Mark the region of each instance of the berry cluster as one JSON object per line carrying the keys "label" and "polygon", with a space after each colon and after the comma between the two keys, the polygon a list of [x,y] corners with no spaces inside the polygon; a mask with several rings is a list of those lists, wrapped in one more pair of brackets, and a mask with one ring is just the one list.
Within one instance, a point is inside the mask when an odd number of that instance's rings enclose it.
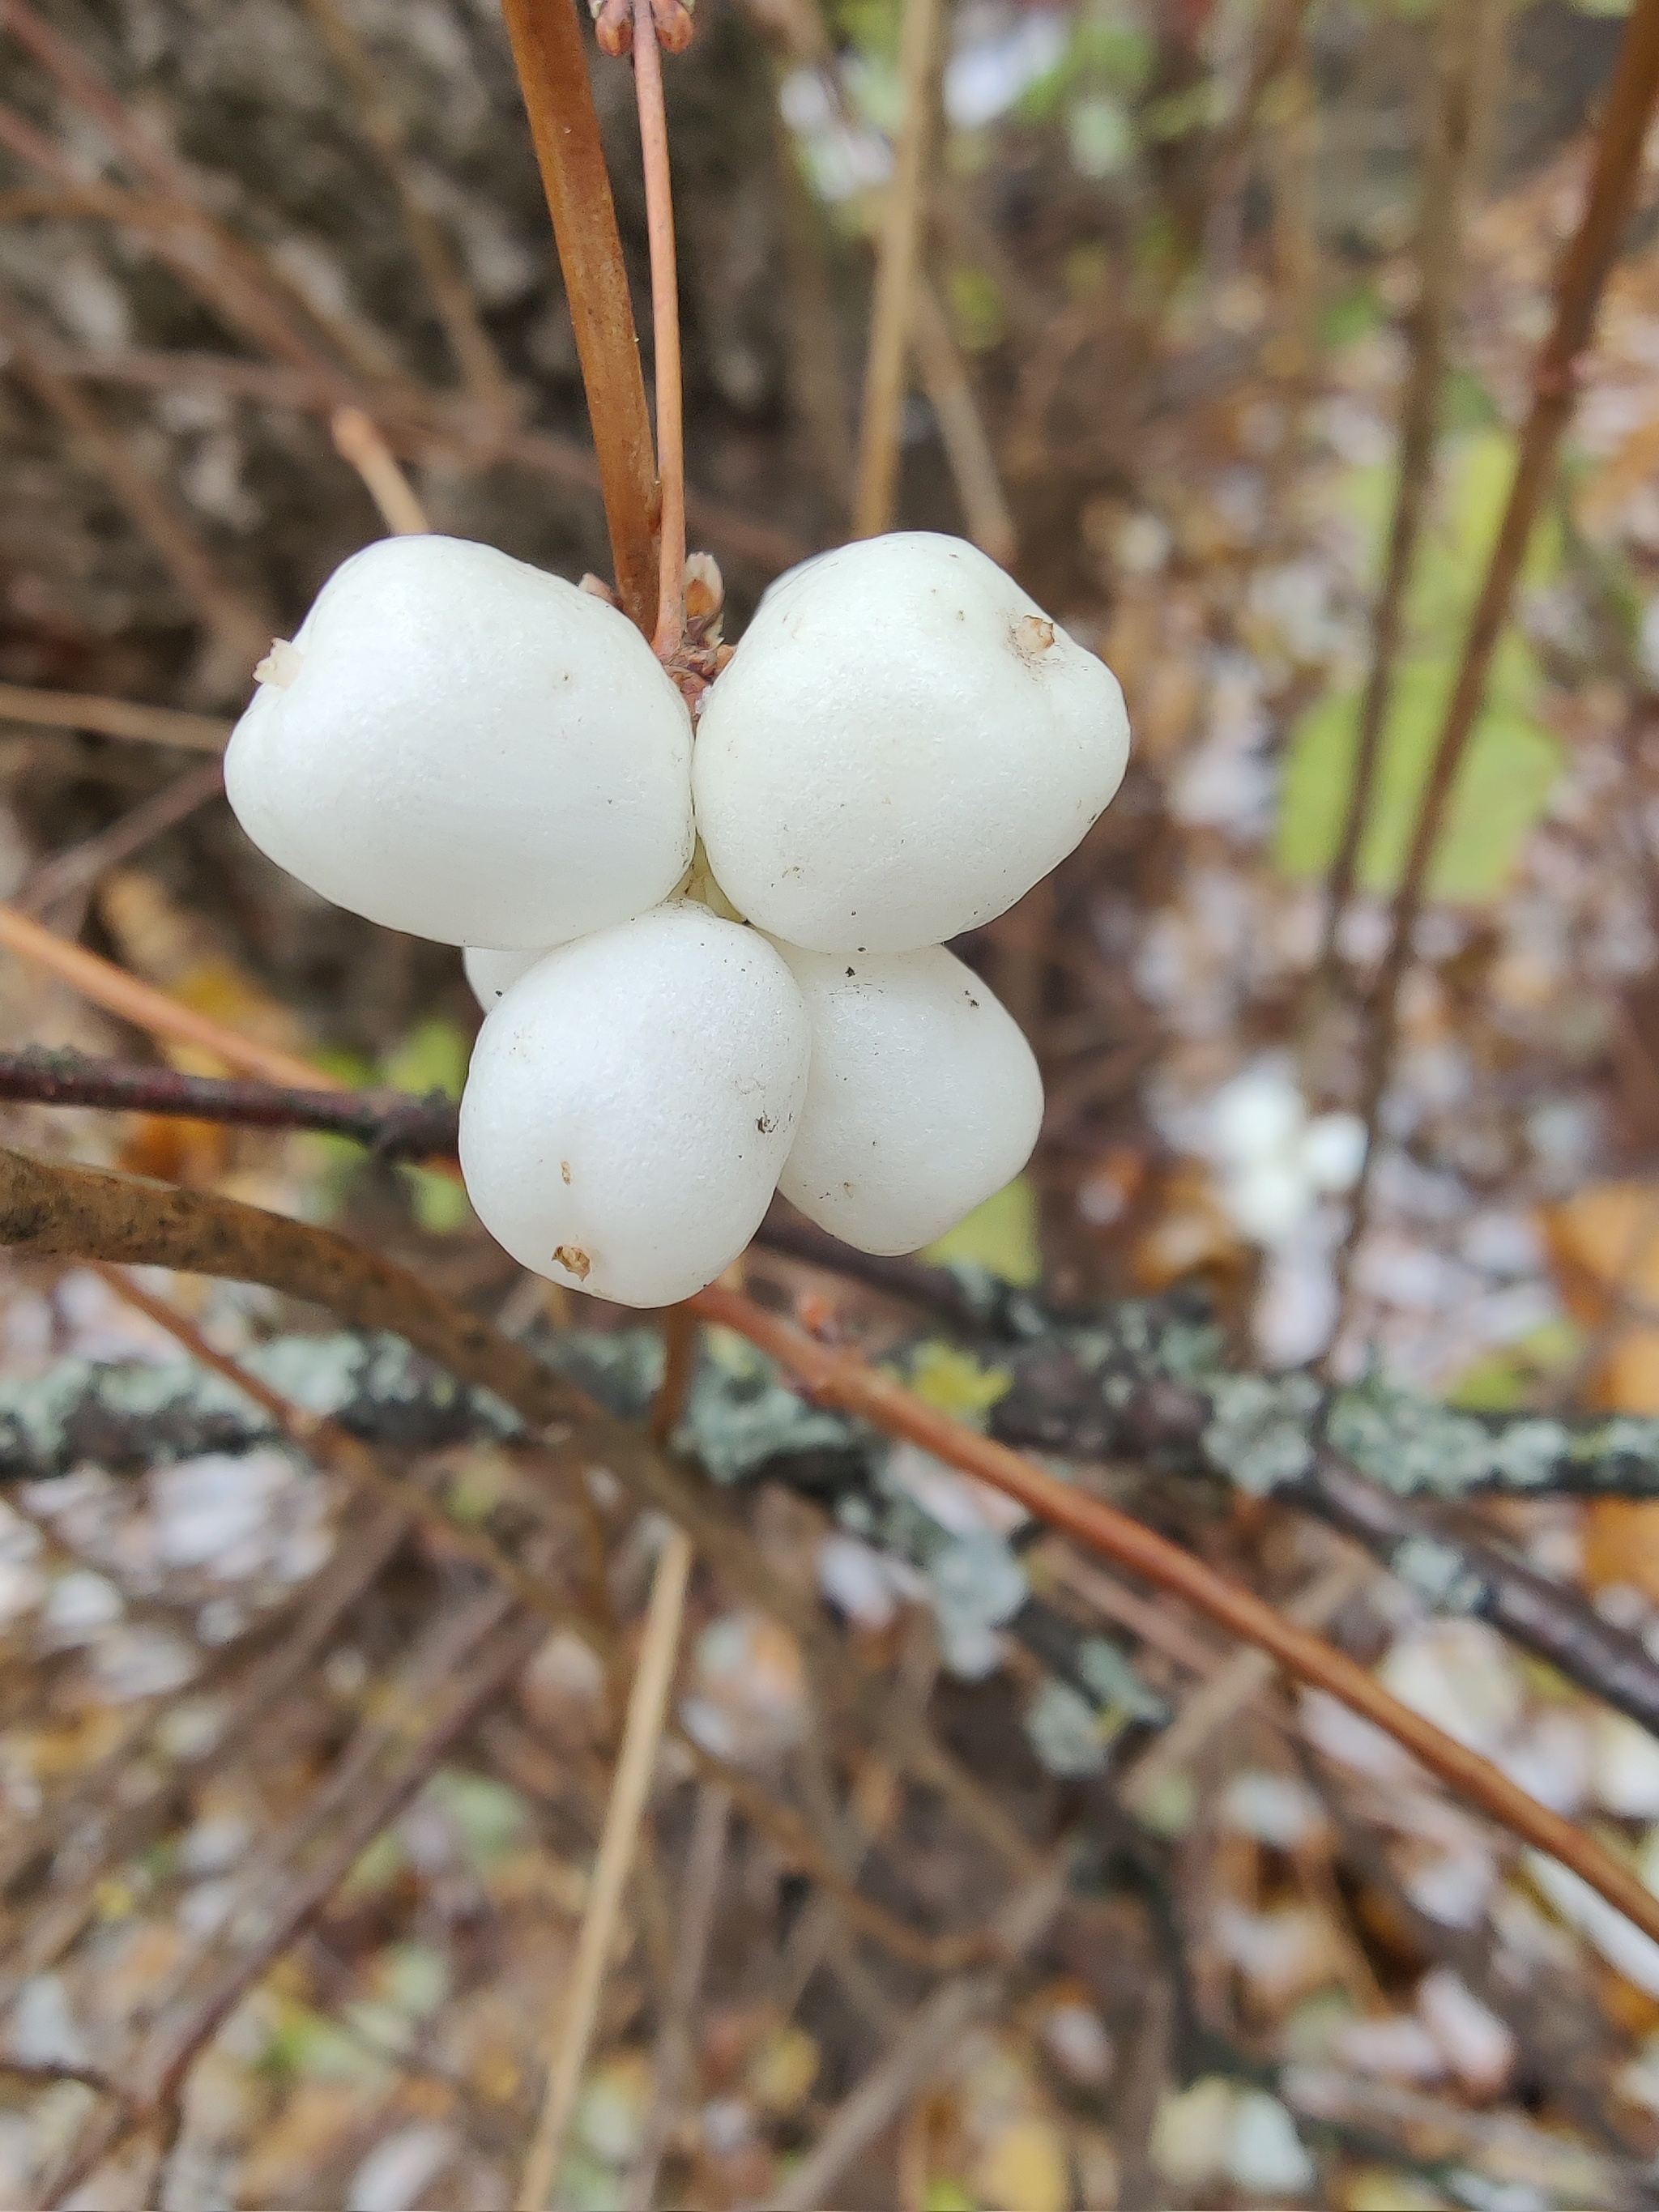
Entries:
{"label": "berry cluster", "polygon": [[227,792],[246,831],[269,856],[331,901],[391,927],[466,947],[466,971],[486,1011],[461,1107],[461,1164],[483,1222],[526,1268],[629,1305],[665,1305],[711,1281],[749,1242],[776,1188],[835,1236],[872,1252],[907,1252],[936,1237],[1021,1169],[1036,1138],[1043,1098],[1035,1060],[1012,1018],[942,941],[1000,915],[1076,846],[1118,787],[1128,732],[1116,679],[970,544],[905,532],[854,544],[812,560],[773,585],[730,662],[701,696],[698,722],[638,631],[605,600],[482,545],[438,537],[387,539],[351,557],[329,580],[292,641],[274,645],[226,757]]}

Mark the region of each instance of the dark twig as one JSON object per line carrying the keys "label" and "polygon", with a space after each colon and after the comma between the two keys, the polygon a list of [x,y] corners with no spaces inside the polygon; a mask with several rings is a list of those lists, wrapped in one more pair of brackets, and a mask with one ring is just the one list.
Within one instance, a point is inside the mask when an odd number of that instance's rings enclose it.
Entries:
{"label": "dark twig", "polygon": [[74,1105],[204,1120],[240,1126],[310,1130],[351,1139],[387,1160],[454,1155],[459,1109],[453,1099],[436,1092],[422,1097],[398,1092],[308,1090],[272,1084],[194,1077],[162,1067],[90,1059],[71,1050],[28,1048],[18,1053],[0,1053],[0,1099],[64,1106]]}
{"label": "dark twig", "polygon": [[1395,904],[1390,939],[1370,1005],[1361,1109],[1370,1139],[1341,1264],[1345,1281],[1369,1216],[1381,1105],[1394,1054],[1400,995],[1440,832],[1481,706],[1492,659],[1506,622],[1535,520],[1552,483],[1561,441],[1577,400],[1579,362],[1592,337],[1603,289],[1626,229],[1640,175],[1643,145],[1659,85],[1659,0],[1637,0],[1623,38],[1595,147],[1593,170],[1581,221],[1558,278],[1554,324],[1534,367],[1532,405],[1520,436],[1516,475],[1466,640],[1458,677],[1441,727]]}
{"label": "dark twig", "polygon": [[632,305],[574,0],[505,0],[504,10],[556,240],[588,401],[621,599],[630,617],[648,637],[655,626],[658,590],[656,541],[659,505],[656,466]]}
{"label": "dark twig", "polygon": [[1459,0],[1441,18],[1439,81],[1431,149],[1422,180],[1417,254],[1419,293],[1410,318],[1411,361],[1401,410],[1396,495],[1382,580],[1372,617],[1371,660],[1360,706],[1352,778],[1341,836],[1330,872],[1321,971],[1328,975],[1343,913],[1352,893],[1360,847],[1367,823],[1401,641],[1407,592],[1430,489],[1448,332],[1455,304],[1461,257],[1463,191],[1476,140],[1478,96],[1487,44],[1486,20],[1492,0]]}
{"label": "dark twig", "polygon": [[20,911],[43,915],[59,902],[89,890],[100,877],[140,851],[222,792],[223,771],[216,759],[194,768],[126,813],[105,830],[58,854],[33,872],[16,896]]}

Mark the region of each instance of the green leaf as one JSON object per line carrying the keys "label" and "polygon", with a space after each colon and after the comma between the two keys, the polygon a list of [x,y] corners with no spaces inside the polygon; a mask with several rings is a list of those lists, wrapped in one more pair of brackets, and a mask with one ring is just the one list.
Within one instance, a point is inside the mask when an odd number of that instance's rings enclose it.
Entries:
{"label": "green leaf", "polygon": [[911,1355],[906,1380],[911,1391],[927,1404],[952,1418],[979,1426],[984,1416],[1012,1387],[1013,1376],[1009,1370],[982,1366],[972,1355],[940,1340],[930,1340],[919,1345]]}
{"label": "green leaf", "polygon": [[453,1178],[426,1169],[404,1165],[399,1169],[409,1191],[411,1206],[417,1225],[428,1234],[446,1235],[455,1233],[471,1219],[471,1206],[463,1186]]}
{"label": "green leaf", "polygon": [[[1524,840],[1544,811],[1563,762],[1559,742],[1501,696],[1504,687],[1494,682],[1496,697],[1475,724],[1429,876],[1434,897],[1474,902],[1490,899],[1502,892]],[[1368,826],[1359,850],[1358,878],[1365,889],[1387,893],[1398,884],[1456,672],[1449,659],[1417,660],[1399,668],[1384,737]],[[1335,855],[1346,810],[1358,739],[1358,694],[1351,692],[1323,700],[1305,715],[1293,733],[1281,794],[1278,854],[1280,865],[1292,875],[1323,873]],[[1511,640],[1499,654],[1530,656],[1518,640]]]}
{"label": "green leaf", "polygon": [[381,1076],[386,1084],[422,1095],[435,1091],[458,1098],[464,1086],[471,1050],[469,1039],[454,1023],[434,1017],[419,1024],[383,1057]]}
{"label": "green leaf", "polygon": [[[1411,581],[1370,814],[1359,855],[1358,878],[1364,889],[1385,893],[1397,885],[1462,655],[1467,627],[1509,496],[1514,468],[1514,440],[1501,431],[1481,430],[1448,442]],[[1544,678],[1526,638],[1512,629],[1500,642],[1430,873],[1431,896],[1472,902],[1490,899],[1502,891],[1522,843],[1545,808],[1562,763],[1561,745],[1537,719]],[[1357,689],[1317,701],[1292,731],[1281,790],[1277,858],[1291,874],[1322,873],[1335,856],[1352,787],[1361,693]],[[1339,502],[1361,534],[1369,574],[1379,579],[1397,489],[1392,467],[1352,470]],[[1522,574],[1528,585],[1547,586],[1561,568],[1563,532],[1553,514],[1535,528]]]}
{"label": "green leaf", "polygon": [[922,1253],[925,1259],[935,1264],[969,1263],[981,1266],[1002,1280],[1023,1288],[1036,1285],[1042,1273],[1036,1194],[1028,1179],[1021,1176],[990,1198]]}

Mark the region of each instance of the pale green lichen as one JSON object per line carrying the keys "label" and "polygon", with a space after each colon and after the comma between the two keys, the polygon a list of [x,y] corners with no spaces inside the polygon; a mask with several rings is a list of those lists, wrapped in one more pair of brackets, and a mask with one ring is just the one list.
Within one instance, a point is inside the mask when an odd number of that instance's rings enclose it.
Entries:
{"label": "pale green lichen", "polygon": [[708,1332],[708,1357],[700,1364],[688,1397],[685,1416],[676,1438],[697,1455],[713,1479],[724,1484],[741,1481],[773,1459],[822,1451],[852,1452],[858,1448],[859,1431],[843,1416],[815,1408],[781,1381],[773,1364],[745,1341],[724,1330]]}
{"label": "pale green lichen", "polygon": [[1319,1385],[1305,1374],[1291,1374],[1276,1377],[1240,1375],[1212,1377],[1208,1386],[1212,1413],[1203,1436],[1203,1447],[1212,1462],[1246,1492],[1259,1496],[1305,1476],[1314,1466],[1315,1452],[1310,1431],[1322,1400]]}
{"label": "pale green lichen", "polygon": [[1169,1703],[1143,1681],[1124,1653],[1105,1638],[1089,1638],[1079,1645],[1076,1662],[1079,1676],[1108,1711],[1122,1715],[1123,1719],[1161,1725],[1171,1717]]}
{"label": "pale green lichen", "polygon": [[1426,1534],[1413,1534],[1402,1540],[1389,1555],[1389,1567],[1396,1577],[1416,1592],[1437,1613],[1472,1614],[1482,1610],[1491,1594],[1486,1582],[1470,1568],[1458,1547]]}
{"label": "pale green lichen", "polygon": [[1075,1688],[1051,1677],[1042,1682],[1024,1717],[1024,1731],[1040,1763],[1051,1772],[1066,1779],[1081,1779],[1099,1774],[1106,1766],[1109,1731],[1097,1711]]}

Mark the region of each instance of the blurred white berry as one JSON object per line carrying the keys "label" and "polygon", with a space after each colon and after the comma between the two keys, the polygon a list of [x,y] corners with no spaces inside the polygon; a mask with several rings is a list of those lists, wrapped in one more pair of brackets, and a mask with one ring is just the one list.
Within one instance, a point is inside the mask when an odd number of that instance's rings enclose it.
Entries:
{"label": "blurred white berry", "polygon": [[1219,1171],[1223,1200],[1236,1226],[1244,1237],[1267,1249],[1283,1244],[1313,1216],[1321,1196],[1352,1189],[1364,1167],[1365,1127],[1356,1115],[1335,1112],[1310,1118],[1301,1091],[1285,1067],[1267,1060],[1242,1073],[1215,1094],[1208,1111],[1207,1147]]}
{"label": "blurred white berry", "polygon": [[939,1236],[1018,1175],[1036,1144],[1044,1105],[1041,1077],[1029,1044],[1011,1016],[975,975],[941,946],[884,957],[814,953],[782,943],[778,946],[804,996],[812,1026],[812,1060],[805,1107],[779,1188],[811,1220],[860,1249],[889,1255],[913,1251]]}
{"label": "blurred white berry", "polygon": [[805,564],[773,586],[702,708],[693,769],[697,823],[716,878],[738,909],[773,934],[813,951],[878,955],[934,945],[1001,914],[1075,848],[1118,789],[1127,757],[1128,730],[1121,690],[1110,670],[1057,627],[985,554],[957,538],[898,532],[847,545]]}
{"label": "blurred white berry", "polygon": [[469,1195],[484,1226],[523,1266],[547,1278],[628,1305],[653,1308],[682,1300],[708,1283],[746,1247],[765,1212],[791,1146],[806,1090],[811,1033],[801,995],[781,957],[759,934],[679,900],[549,953],[510,987],[481,1029],[462,1102],[459,1152]]}
{"label": "blurred white berry", "polygon": [[454,944],[545,947],[629,918],[674,890],[692,855],[690,715],[678,693],[635,627],[601,599],[489,547],[443,537],[410,537],[379,540],[350,558],[330,578],[291,643],[280,641],[259,667],[260,687],[234,733],[226,757],[227,794],[246,832],[271,859],[335,903],[391,927]]}

